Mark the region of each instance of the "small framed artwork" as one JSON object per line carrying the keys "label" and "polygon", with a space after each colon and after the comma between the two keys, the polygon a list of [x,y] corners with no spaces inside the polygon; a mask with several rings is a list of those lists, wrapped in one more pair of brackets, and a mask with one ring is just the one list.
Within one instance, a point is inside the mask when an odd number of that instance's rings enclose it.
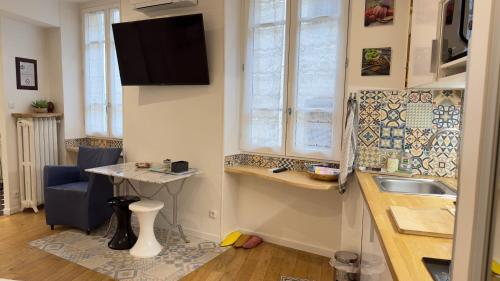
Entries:
{"label": "small framed artwork", "polygon": [[365,0],[365,6],[364,27],[369,26],[384,25],[393,24],[394,14],[395,11],[394,6],[394,0]]}
{"label": "small framed artwork", "polygon": [[386,76],[390,75],[391,63],[392,52],[392,48],[388,47],[384,48],[367,48],[363,49],[362,54],[362,67],[361,76]]}
{"label": "small framed artwork", "polygon": [[24,58],[16,57],[15,59],[16,69],[16,73],[17,89],[26,90],[38,90],[37,64],[36,60]]}

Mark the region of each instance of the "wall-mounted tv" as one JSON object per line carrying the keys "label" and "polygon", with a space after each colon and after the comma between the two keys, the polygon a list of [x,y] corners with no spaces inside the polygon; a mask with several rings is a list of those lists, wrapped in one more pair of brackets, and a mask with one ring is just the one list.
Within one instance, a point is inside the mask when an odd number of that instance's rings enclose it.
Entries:
{"label": "wall-mounted tv", "polygon": [[114,37],[122,85],[209,85],[209,78],[204,29],[203,18],[202,14],[188,15],[122,23],[112,24]]}

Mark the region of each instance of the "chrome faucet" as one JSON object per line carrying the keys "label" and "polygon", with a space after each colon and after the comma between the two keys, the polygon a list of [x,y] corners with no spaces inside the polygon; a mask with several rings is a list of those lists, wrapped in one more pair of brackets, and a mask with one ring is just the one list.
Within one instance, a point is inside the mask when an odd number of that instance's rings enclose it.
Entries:
{"label": "chrome faucet", "polygon": [[[431,149],[431,147],[435,139],[440,135],[447,133],[456,133],[460,139],[460,130],[455,128],[441,128],[443,129],[438,129],[429,139],[426,145],[426,148],[429,152]],[[458,150],[457,153],[458,155]]]}

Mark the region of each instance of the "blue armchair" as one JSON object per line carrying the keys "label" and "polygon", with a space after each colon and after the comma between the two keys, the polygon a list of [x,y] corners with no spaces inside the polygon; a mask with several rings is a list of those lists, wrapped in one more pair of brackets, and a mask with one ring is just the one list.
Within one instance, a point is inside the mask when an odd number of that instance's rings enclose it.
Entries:
{"label": "blue armchair", "polygon": [[117,164],[121,153],[121,148],[101,148],[85,147],[83,146],[79,148],[77,166],[45,166],[44,171],[44,185],[45,207],[46,222],[53,230],[55,225],[67,225],[79,228],[89,233],[109,219],[112,213],[111,207],[107,204],[107,200],[113,196],[113,186],[106,176],[86,173],[85,169]]}

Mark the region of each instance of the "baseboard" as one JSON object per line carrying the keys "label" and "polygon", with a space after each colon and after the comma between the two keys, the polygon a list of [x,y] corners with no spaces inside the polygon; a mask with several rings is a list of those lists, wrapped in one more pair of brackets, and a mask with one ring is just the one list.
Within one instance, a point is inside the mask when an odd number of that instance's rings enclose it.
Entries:
{"label": "baseboard", "polygon": [[213,242],[218,243],[220,242],[220,238],[216,235],[211,233],[202,232],[188,228],[183,228],[183,229],[187,236],[191,235],[208,240]]}
{"label": "baseboard", "polygon": [[8,216],[11,215],[12,215],[21,211],[20,207],[15,207],[13,208],[5,208],[4,207],[3,214]]}
{"label": "baseboard", "polygon": [[297,241],[291,240],[286,239],[272,235],[264,233],[256,232],[251,230],[243,229],[239,230],[247,234],[258,235],[266,241],[275,244],[287,247],[306,252],[311,253],[330,258],[334,256],[335,250],[328,249],[318,246]]}

